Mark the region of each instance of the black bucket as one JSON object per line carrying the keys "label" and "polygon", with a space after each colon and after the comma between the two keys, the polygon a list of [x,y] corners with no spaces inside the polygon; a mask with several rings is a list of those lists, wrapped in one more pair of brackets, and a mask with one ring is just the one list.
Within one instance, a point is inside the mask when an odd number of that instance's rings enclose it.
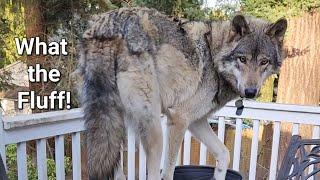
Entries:
{"label": "black bucket", "polygon": [[[176,166],[174,174],[174,180],[213,180],[214,168],[215,167],[205,166],[195,166],[189,165],[187,166]],[[226,176],[226,180],[242,180],[242,178],[241,174],[237,172],[232,170],[228,170]]]}

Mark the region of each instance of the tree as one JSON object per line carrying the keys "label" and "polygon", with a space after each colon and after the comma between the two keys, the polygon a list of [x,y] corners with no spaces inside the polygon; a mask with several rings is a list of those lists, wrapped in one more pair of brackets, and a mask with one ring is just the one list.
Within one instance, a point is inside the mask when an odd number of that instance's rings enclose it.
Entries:
{"label": "tree", "polygon": [[[46,42],[47,39],[46,34],[45,19],[44,15],[45,9],[41,0],[24,0],[23,3],[25,11],[25,32],[27,39],[33,38],[35,37],[39,37],[41,41]],[[36,94],[42,96],[46,95],[53,90],[54,85],[50,82],[43,82],[31,83],[30,81],[29,86],[30,91],[35,91]],[[27,56],[27,61],[26,62],[28,67],[31,66],[35,67],[36,64],[40,64],[43,68],[47,68],[47,70],[50,66],[49,62],[50,63],[44,55],[37,55],[35,54],[35,50],[34,48],[32,54]],[[38,109],[34,109],[33,112],[42,112]]]}
{"label": "tree", "polygon": [[17,37],[23,37],[25,33],[24,32],[25,30],[24,25],[23,10],[24,10],[20,3],[16,2],[8,1],[9,2],[4,2],[0,3],[0,14],[2,14],[2,17],[0,19],[0,60],[0,68],[4,67],[4,66],[16,61],[16,60],[21,58],[22,57],[18,55],[15,47],[15,43],[14,38]]}
{"label": "tree", "polygon": [[277,18],[286,17],[288,18],[297,16],[304,12],[311,12],[315,9],[319,7],[320,7],[320,1],[316,0],[283,0],[279,1],[269,0],[240,0],[241,7],[242,7],[241,11],[256,17],[258,17],[266,19],[273,21],[279,19]]}

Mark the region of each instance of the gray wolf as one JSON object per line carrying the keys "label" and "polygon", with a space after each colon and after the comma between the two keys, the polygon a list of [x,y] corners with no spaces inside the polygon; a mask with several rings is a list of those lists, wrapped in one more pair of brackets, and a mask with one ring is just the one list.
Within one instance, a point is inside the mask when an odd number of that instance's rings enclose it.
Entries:
{"label": "gray wolf", "polygon": [[[207,117],[223,106],[229,101],[239,96],[250,98],[257,96],[261,86],[266,78],[279,70],[282,59],[282,44],[287,25],[286,19],[280,19],[274,23],[240,15],[236,15],[231,21],[189,21],[181,22],[171,19],[153,9],[139,8],[124,8],[99,15],[93,18],[90,26],[83,35],[82,48],[78,71],[83,79],[81,96],[84,112],[87,138],[89,179],[103,179],[112,178],[119,165],[121,144],[125,137],[125,128],[132,127],[140,137],[147,156],[147,167],[148,179],[153,180],[165,179],[172,180],[176,159],[185,132],[188,128],[193,135],[206,145],[208,149],[216,158],[218,162],[214,175],[215,179],[224,180],[229,161],[229,151],[212,130],[206,121]],[[168,143],[165,155],[165,166],[160,176],[160,162],[162,151],[162,134],[160,123],[160,113],[165,114],[168,118],[166,139]]]}

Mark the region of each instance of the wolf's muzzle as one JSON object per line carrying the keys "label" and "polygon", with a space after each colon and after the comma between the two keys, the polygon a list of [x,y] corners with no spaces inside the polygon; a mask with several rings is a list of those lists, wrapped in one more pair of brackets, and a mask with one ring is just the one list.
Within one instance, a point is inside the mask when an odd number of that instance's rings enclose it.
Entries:
{"label": "wolf's muzzle", "polygon": [[255,88],[248,88],[246,89],[245,90],[245,97],[248,98],[254,98],[255,97],[257,93],[257,89]]}

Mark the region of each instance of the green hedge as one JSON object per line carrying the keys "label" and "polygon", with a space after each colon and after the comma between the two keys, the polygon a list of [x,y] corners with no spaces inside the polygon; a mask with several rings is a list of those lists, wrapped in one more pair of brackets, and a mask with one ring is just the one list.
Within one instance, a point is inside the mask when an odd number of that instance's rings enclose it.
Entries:
{"label": "green hedge", "polygon": [[[17,147],[14,143],[10,145],[6,146],[6,160],[8,172],[8,176],[10,180],[14,180],[18,179],[17,170]],[[32,158],[31,155],[27,155],[27,161],[28,179],[31,180],[36,180],[38,179],[37,172],[37,165],[32,162]],[[47,166],[48,180],[54,180],[56,179],[55,174],[55,162],[53,159],[49,158],[47,160]],[[70,173],[72,169],[72,164],[71,159],[70,157],[66,157],[64,158],[65,166],[65,170],[66,174]]]}

